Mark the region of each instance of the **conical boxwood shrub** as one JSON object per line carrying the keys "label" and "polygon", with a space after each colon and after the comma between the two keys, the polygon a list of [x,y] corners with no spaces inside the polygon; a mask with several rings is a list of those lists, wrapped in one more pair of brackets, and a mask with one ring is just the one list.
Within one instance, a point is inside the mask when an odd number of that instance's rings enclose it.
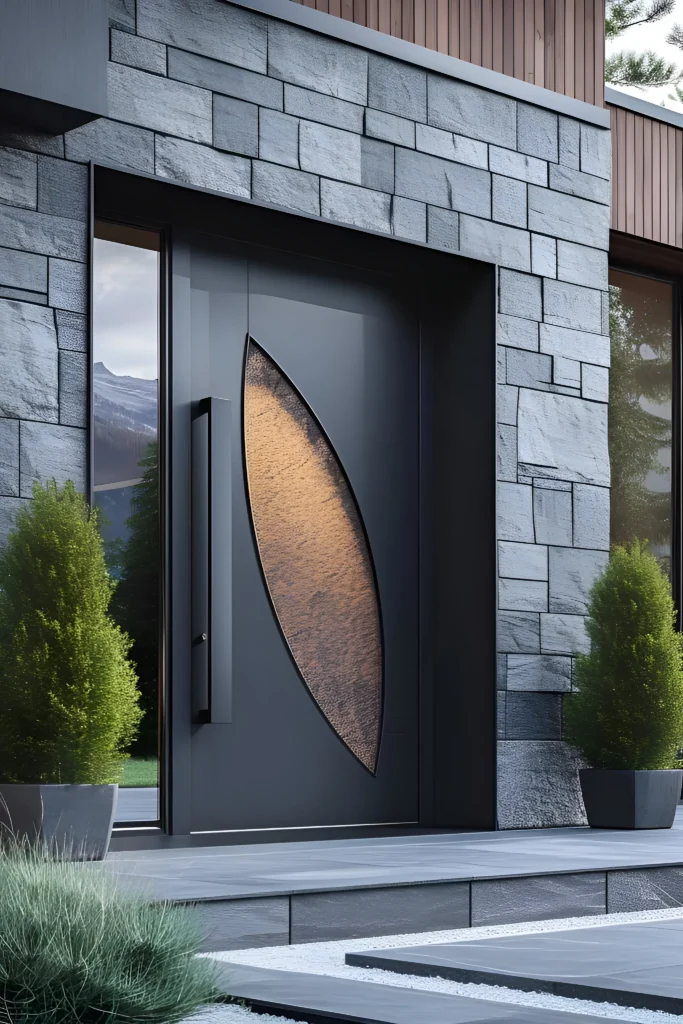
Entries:
{"label": "conical boxwood shrub", "polygon": [[115,585],[107,571],[96,515],[70,481],[60,489],[53,482],[44,487],[37,484],[0,554],[0,782],[29,783],[116,783],[141,716],[135,671],[128,657],[130,642],[107,612]]}
{"label": "conical boxwood shrub", "polygon": [[187,910],[165,904],[151,904],[134,895],[121,893],[104,868],[80,865],[52,859],[46,850],[15,847],[0,853],[0,1021],[10,1024],[174,1024],[217,998],[215,961],[196,957],[199,937]]}
{"label": "conical boxwood shrub", "polygon": [[675,613],[670,584],[657,561],[637,540],[628,547],[614,547],[605,570],[593,585],[588,608],[587,629],[591,644],[590,654],[577,656],[574,679],[578,691],[565,700],[565,735],[593,767],[616,769],[667,769],[677,766],[678,751],[683,741],[683,675],[681,637],[675,628]]}

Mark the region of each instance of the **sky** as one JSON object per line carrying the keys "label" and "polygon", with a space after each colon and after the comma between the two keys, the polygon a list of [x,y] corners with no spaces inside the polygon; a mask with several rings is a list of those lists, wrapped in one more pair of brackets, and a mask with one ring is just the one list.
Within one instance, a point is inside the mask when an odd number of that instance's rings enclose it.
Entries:
{"label": "sky", "polygon": [[159,253],[153,251],[95,238],[94,269],[94,360],[103,362],[111,373],[149,379],[157,379],[158,297]]}
{"label": "sky", "polygon": [[[675,22],[683,23],[683,0],[677,0],[676,10],[670,16],[650,25],[640,25],[632,27],[617,40],[606,42],[606,52],[608,56],[618,50],[633,50],[639,52],[651,49],[675,63],[683,70],[683,51],[666,43],[666,36]],[[668,98],[672,87],[641,89],[621,87],[623,91],[658,104],[664,103],[667,108],[683,113],[683,105]]]}

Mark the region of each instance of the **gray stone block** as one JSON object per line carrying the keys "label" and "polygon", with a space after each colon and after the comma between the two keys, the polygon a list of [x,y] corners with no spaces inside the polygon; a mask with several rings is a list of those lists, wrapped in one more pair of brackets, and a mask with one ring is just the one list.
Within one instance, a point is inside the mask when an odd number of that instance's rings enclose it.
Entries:
{"label": "gray stone block", "polygon": [[610,305],[609,298],[609,293],[606,291],[602,293],[602,332],[605,336],[610,334],[609,317],[609,309]]}
{"label": "gray stone block", "polygon": [[291,896],[291,943],[297,943],[402,933],[413,930],[436,930],[469,927],[469,883],[440,883],[335,892],[302,894]]}
{"label": "gray stone block", "polygon": [[559,326],[599,334],[602,328],[601,303],[601,293],[596,290],[560,281],[548,280],[544,281],[543,300],[544,321]]}
{"label": "gray stone block", "polygon": [[253,199],[289,209],[320,216],[320,195],[319,178],[311,174],[255,160],[252,165],[253,170],[252,185]]}
{"label": "gray stone block", "polygon": [[512,579],[499,579],[498,584],[498,608],[505,610],[546,612],[548,608],[548,586],[546,582]]}
{"label": "gray stone block", "polygon": [[525,230],[462,214],[460,220],[460,248],[464,254],[495,263],[501,266],[530,272],[531,266],[529,233]]}
{"label": "gray stone block", "polygon": [[203,952],[210,952],[289,944],[289,898],[285,896],[200,902],[192,905],[190,914],[202,937],[201,948]]}
{"label": "gray stone block", "polygon": [[335,40],[273,19],[269,24],[268,51],[268,74],[273,77],[306,88],[358,104],[366,105],[368,98],[368,56],[366,52]]}
{"label": "gray stone block", "polygon": [[419,123],[416,126],[416,148],[420,151],[456,162],[488,170],[488,148],[486,143],[456,135],[451,132]]}
{"label": "gray stone block", "polygon": [[648,868],[639,870],[608,871],[607,896],[608,913],[620,913],[653,911],[683,906],[683,866],[668,866]]}
{"label": "gray stone block", "polygon": [[590,649],[590,642],[586,631],[584,615],[560,614],[551,614],[541,615],[541,652],[546,653],[553,653],[571,655],[578,653],[588,653]]}
{"label": "gray stone block", "polygon": [[300,165],[302,170],[360,185],[362,179],[361,164],[361,140],[360,136],[325,125],[301,120],[299,133],[300,153]]}
{"label": "gray stone block", "polygon": [[0,496],[19,496],[19,419],[0,419]]}
{"label": "gray stone block", "polygon": [[609,338],[602,335],[574,329],[546,324],[540,324],[540,349],[547,354],[582,361],[588,361],[594,364],[605,366],[609,366],[610,360],[610,345]]}
{"label": "gray stone block", "polygon": [[573,486],[570,482],[561,480],[539,478],[534,480],[534,485],[543,489],[571,492],[573,488]]}
{"label": "gray stone block", "polygon": [[285,111],[291,114],[310,121],[319,122],[341,129],[358,133],[363,131],[364,108],[360,105],[286,83],[284,87]]}
{"label": "gray stone block", "polygon": [[610,200],[610,183],[604,179],[593,175],[589,175],[577,170],[557,164],[550,164],[550,188],[556,191],[573,195],[602,204],[608,204]]}
{"label": "gray stone block", "polygon": [[99,118],[65,134],[66,155],[69,160],[84,162],[94,160],[110,162],[125,167],[149,173],[154,173],[154,132],[102,118]]}
{"label": "gray stone block", "polygon": [[83,263],[59,259],[50,257],[49,262],[49,274],[48,297],[50,306],[77,313],[87,313],[88,297],[87,293],[88,283],[87,266]]}
{"label": "gray stone block", "polygon": [[557,275],[559,279],[580,285],[590,286],[594,288],[607,289],[608,285],[608,261],[607,252],[574,243],[560,240],[557,245],[558,270]]}
{"label": "gray stone block", "polygon": [[209,91],[127,67],[110,63],[108,73],[109,113],[112,119],[170,134],[201,143],[212,144],[212,96]]}
{"label": "gray stone block", "polygon": [[246,9],[213,0],[174,0],[173,4],[165,0],[137,0],[137,33],[142,36],[265,74],[266,64],[268,24],[266,18]]}
{"label": "gray stone block", "polygon": [[496,733],[497,739],[505,739],[505,724],[506,702],[506,692],[502,691],[497,693],[496,708]]}
{"label": "gray stone block", "polygon": [[553,382],[558,385],[578,390],[581,385],[581,364],[574,360],[559,356],[553,358]]}
{"label": "gray stone block", "polygon": [[535,533],[537,543],[572,546],[572,497],[570,491],[561,491],[534,486],[533,504]]}
{"label": "gray stone block", "polygon": [[506,350],[500,345],[496,345],[496,382],[502,384],[506,383]]}
{"label": "gray stone block", "polygon": [[239,99],[247,100],[260,106],[279,110],[283,110],[283,86],[282,82],[244,68],[231,65],[196,54],[168,48],[168,74],[170,78]]}
{"label": "gray stone block", "polygon": [[361,137],[361,183],[365,187],[387,192],[391,194],[394,190],[394,148],[391,144],[367,137]]}
{"label": "gray stone block", "polygon": [[511,316],[500,313],[497,318],[497,338],[498,344],[537,352],[539,345],[539,326],[536,321],[528,320],[518,316]]}
{"label": "gray stone block", "polygon": [[507,688],[513,691],[569,692],[571,688],[572,673],[570,657],[529,654],[509,654],[507,660]]}
{"label": "gray stone block", "polygon": [[339,182],[324,180],[321,183],[321,212],[323,217],[362,228],[383,232],[391,232],[391,195]]}
{"label": "gray stone block", "polygon": [[477,139],[510,149],[517,148],[516,102],[510,98],[452,79],[430,74],[429,87],[428,123],[471,138]]}
{"label": "gray stone block", "polygon": [[7,497],[0,497],[0,546],[4,546],[8,536],[15,524],[17,513],[23,509],[28,508],[28,501],[17,497],[5,496]]}
{"label": "gray stone block", "polygon": [[0,416],[43,420],[57,423],[58,415],[57,342],[53,311],[36,304],[0,299]]}
{"label": "gray stone block", "polygon": [[516,427],[498,423],[497,428],[496,467],[496,479],[500,481],[517,482],[517,448]]}
{"label": "gray stone block", "polygon": [[502,423],[516,425],[517,419],[518,388],[507,385],[499,384],[497,387],[497,422]]}
{"label": "gray stone block", "polygon": [[518,104],[517,136],[517,149],[521,152],[549,161],[557,162],[558,158],[558,118],[556,114],[550,111],[524,104]]}
{"label": "gray stone block", "polygon": [[47,305],[47,294],[10,287],[0,285],[0,298],[15,299],[19,301],[24,301],[36,303],[42,305]]}
{"label": "gray stone block", "polygon": [[402,117],[382,111],[367,108],[365,112],[365,135],[409,148],[415,148],[415,123]]}
{"label": "gray stone block", "polygon": [[8,287],[37,292],[47,292],[47,258],[43,256],[21,252],[7,248],[0,248],[0,285]]}
{"label": "gray stone block", "polygon": [[[509,879],[475,882],[472,887],[472,926],[503,924],[511,922],[575,917],[605,913],[605,872],[594,872],[585,874],[544,876],[533,878]],[[532,824],[551,824],[539,821]]]}
{"label": "gray stone block", "polygon": [[6,147],[0,147],[0,203],[36,210],[37,202],[37,156],[33,153]]}
{"label": "gray stone block", "polygon": [[425,72],[418,68],[377,54],[371,54],[369,59],[368,106],[422,122],[427,121],[427,77]]}
{"label": "gray stone block", "polygon": [[610,470],[607,446],[607,406],[562,395],[523,389],[519,392],[518,427],[519,462],[528,468],[521,471],[535,477],[543,477],[609,486]]}
{"label": "gray stone block", "polygon": [[155,171],[158,176],[225,193],[246,197],[250,196],[250,162],[243,157],[221,152],[184,140],[159,136],[156,141]]}
{"label": "gray stone block", "polygon": [[573,494],[574,544],[578,547],[602,550],[609,550],[610,540],[610,494],[609,489],[574,483]]}
{"label": "gray stone block", "polygon": [[519,180],[492,174],[492,219],[500,223],[525,228],[527,223],[526,183]]}
{"label": "gray stone block", "polygon": [[64,157],[64,136],[53,136],[40,132],[0,126],[0,145],[37,153],[43,153],[57,157]]}
{"label": "gray stone block", "polygon": [[506,696],[506,738],[522,740],[557,740],[561,738],[562,713],[562,697],[558,693],[516,692],[509,691]]}
{"label": "gray stone block", "polygon": [[549,597],[549,608],[551,612],[578,614],[585,614],[591,588],[606,566],[608,558],[607,552],[564,547],[551,547],[549,551],[550,582]]}
{"label": "gray stone block", "polygon": [[507,353],[507,383],[522,387],[537,388],[547,390],[552,378],[552,359],[548,356],[534,352],[530,352],[518,349],[509,349]]}
{"label": "gray stone block", "polygon": [[497,691],[505,691],[507,684],[507,667],[508,655],[504,654],[497,654],[497,667],[496,671],[497,687]]}
{"label": "gray stone block", "polygon": [[438,206],[490,218],[491,206],[491,191],[490,174],[480,169],[451,162],[419,152],[398,148],[396,152],[396,194]]}
{"label": "gray stone block", "polygon": [[555,239],[542,235],[532,234],[531,239],[532,265],[532,272],[544,277],[553,278],[557,277],[557,252]]}
{"label": "gray stone block", "polygon": [[497,617],[497,648],[498,652],[523,653],[538,653],[540,649],[540,635],[539,614],[499,611]]}
{"label": "gray stone block", "polygon": [[[577,770],[583,764],[575,752],[561,741],[518,740],[498,742],[498,808],[499,828],[524,828],[578,825],[586,823]],[[597,878],[591,875],[569,876],[564,875],[532,879],[505,879],[504,888],[497,891],[494,883],[480,882],[475,884],[494,886],[489,890],[487,904],[492,914],[516,914],[515,920],[530,919],[536,908],[547,906],[540,896],[532,900],[531,893],[536,885],[548,886],[547,892],[552,894],[556,881],[558,898],[553,903],[558,916],[573,916],[581,912],[580,902],[565,894],[560,883],[573,877]],[[504,901],[507,891],[517,894],[517,902],[506,909]],[[577,883],[578,893],[593,893],[592,883],[583,890]],[[605,880],[602,874],[599,878],[604,901]],[[587,902],[592,909],[583,912],[596,913],[591,897]],[[476,910],[476,923],[485,923],[478,915],[483,912]],[[507,890],[507,882],[517,884]],[[473,906],[479,899],[473,895]],[[570,893],[573,885],[569,882]]]}
{"label": "gray stone block", "polygon": [[561,116],[559,120],[559,163],[577,170],[580,168],[580,124],[578,121]]}
{"label": "gray stone block", "polygon": [[498,541],[498,571],[500,577],[527,580],[548,581],[548,548],[544,545],[528,544]]}
{"label": "gray stone block", "polygon": [[88,351],[87,321],[85,316],[62,310],[55,310],[55,317],[58,345],[60,349],[83,352]]}
{"label": "gray stone block", "polygon": [[85,491],[87,464],[87,430],[61,425],[22,421],[20,425],[20,488],[22,497],[31,497],[33,484],[37,481],[44,484],[53,478],[60,486],[67,480],[73,480],[76,490]]}
{"label": "gray stone block", "polygon": [[166,46],[161,43],[142,38],[127,31],[111,30],[110,49],[111,60],[120,63],[161,75],[166,75],[167,67]]}
{"label": "gray stone block", "polygon": [[612,171],[611,152],[611,135],[609,131],[593,127],[586,124],[581,124],[580,132],[581,142],[581,171],[591,174],[610,180]]}
{"label": "gray stone block", "polygon": [[259,117],[258,106],[228,96],[215,96],[213,107],[213,143],[216,148],[245,156],[259,156]]}
{"label": "gray stone block", "polygon": [[428,206],[428,229],[427,236],[430,246],[455,251],[459,250],[459,214],[433,206]]}
{"label": "gray stone block", "polygon": [[594,366],[583,363],[581,369],[581,393],[583,398],[596,401],[605,402],[609,401],[609,370],[600,366]]}
{"label": "gray stone block", "polygon": [[424,243],[427,239],[427,208],[425,204],[400,197],[394,197],[392,203],[392,232],[397,236],[411,239]]}
{"label": "gray stone block", "polygon": [[528,190],[529,228],[533,231],[607,250],[609,246],[609,208],[583,199],[530,185]]}
{"label": "gray stone block", "polygon": [[135,32],[135,0],[108,0],[109,16],[109,26],[133,33]]}
{"label": "gray stone block", "polygon": [[61,350],[59,354],[59,419],[61,424],[77,427],[86,427],[88,418],[88,366],[86,353]]}
{"label": "gray stone block", "polygon": [[499,312],[531,320],[542,320],[541,279],[535,276],[515,272],[514,270],[502,268],[499,274]]}
{"label": "gray stone block", "polygon": [[295,168],[299,167],[298,153],[299,139],[299,119],[275,110],[263,108],[259,112],[259,157],[263,160]]}
{"label": "gray stone block", "polygon": [[43,213],[86,222],[88,215],[88,169],[80,165],[46,156],[40,155],[38,159],[38,210]]}
{"label": "gray stone block", "polygon": [[548,166],[547,162],[525,154],[494,146],[489,146],[489,167],[492,172],[544,187],[548,184]]}
{"label": "gray stone block", "polygon": [[498,524],[497,535],[498,539],[533,543],[535,539],[534,532],[532,506],[532,487],[513,483],[502,483],[497,484],[497,520]]}

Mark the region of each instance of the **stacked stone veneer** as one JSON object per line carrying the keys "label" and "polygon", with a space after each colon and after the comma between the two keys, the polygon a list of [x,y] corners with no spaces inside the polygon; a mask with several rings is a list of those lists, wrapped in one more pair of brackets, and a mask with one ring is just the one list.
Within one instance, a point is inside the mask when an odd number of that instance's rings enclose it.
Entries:
{"label": "stacked stone veneer", "polygon": [[113,0],[111,10],[110,116],[60,137],[4,136],[0,142],[0,531],[6,532],[36,480],[71,478],[85,486],[87,453],[87,160],[97,160],[472,255],[499,265],[498,319],[499,817],[502,827],[580,822],[582,816],[574,759],[562,740],[562,697],[572,689],[572,652],[586,648],[583,614],[588,586],[607,558],[609,524],[607,274],[610,180],[609,132],[506,96],[504,77],[498,94],[371,52],[376,35],[368,30],[366,50],[218,0],[136,0]]}

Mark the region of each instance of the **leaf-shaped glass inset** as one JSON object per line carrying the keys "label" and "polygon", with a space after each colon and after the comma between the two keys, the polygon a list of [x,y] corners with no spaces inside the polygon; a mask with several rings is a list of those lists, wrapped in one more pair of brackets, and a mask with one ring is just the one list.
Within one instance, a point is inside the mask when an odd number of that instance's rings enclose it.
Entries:
{"label": "leaf-shaped glass inset", "polygon": [[307,687],[329,724],[360,762],[374,774],[378,756],[382,710],[383,656],[378,597],[369,549],[358,506],[334,449],[305,400],[261,347],[249,337],[246,357],[244,393],[244,430],[246,469],[251,515],[262,568],[276,616],[294,660]]}

